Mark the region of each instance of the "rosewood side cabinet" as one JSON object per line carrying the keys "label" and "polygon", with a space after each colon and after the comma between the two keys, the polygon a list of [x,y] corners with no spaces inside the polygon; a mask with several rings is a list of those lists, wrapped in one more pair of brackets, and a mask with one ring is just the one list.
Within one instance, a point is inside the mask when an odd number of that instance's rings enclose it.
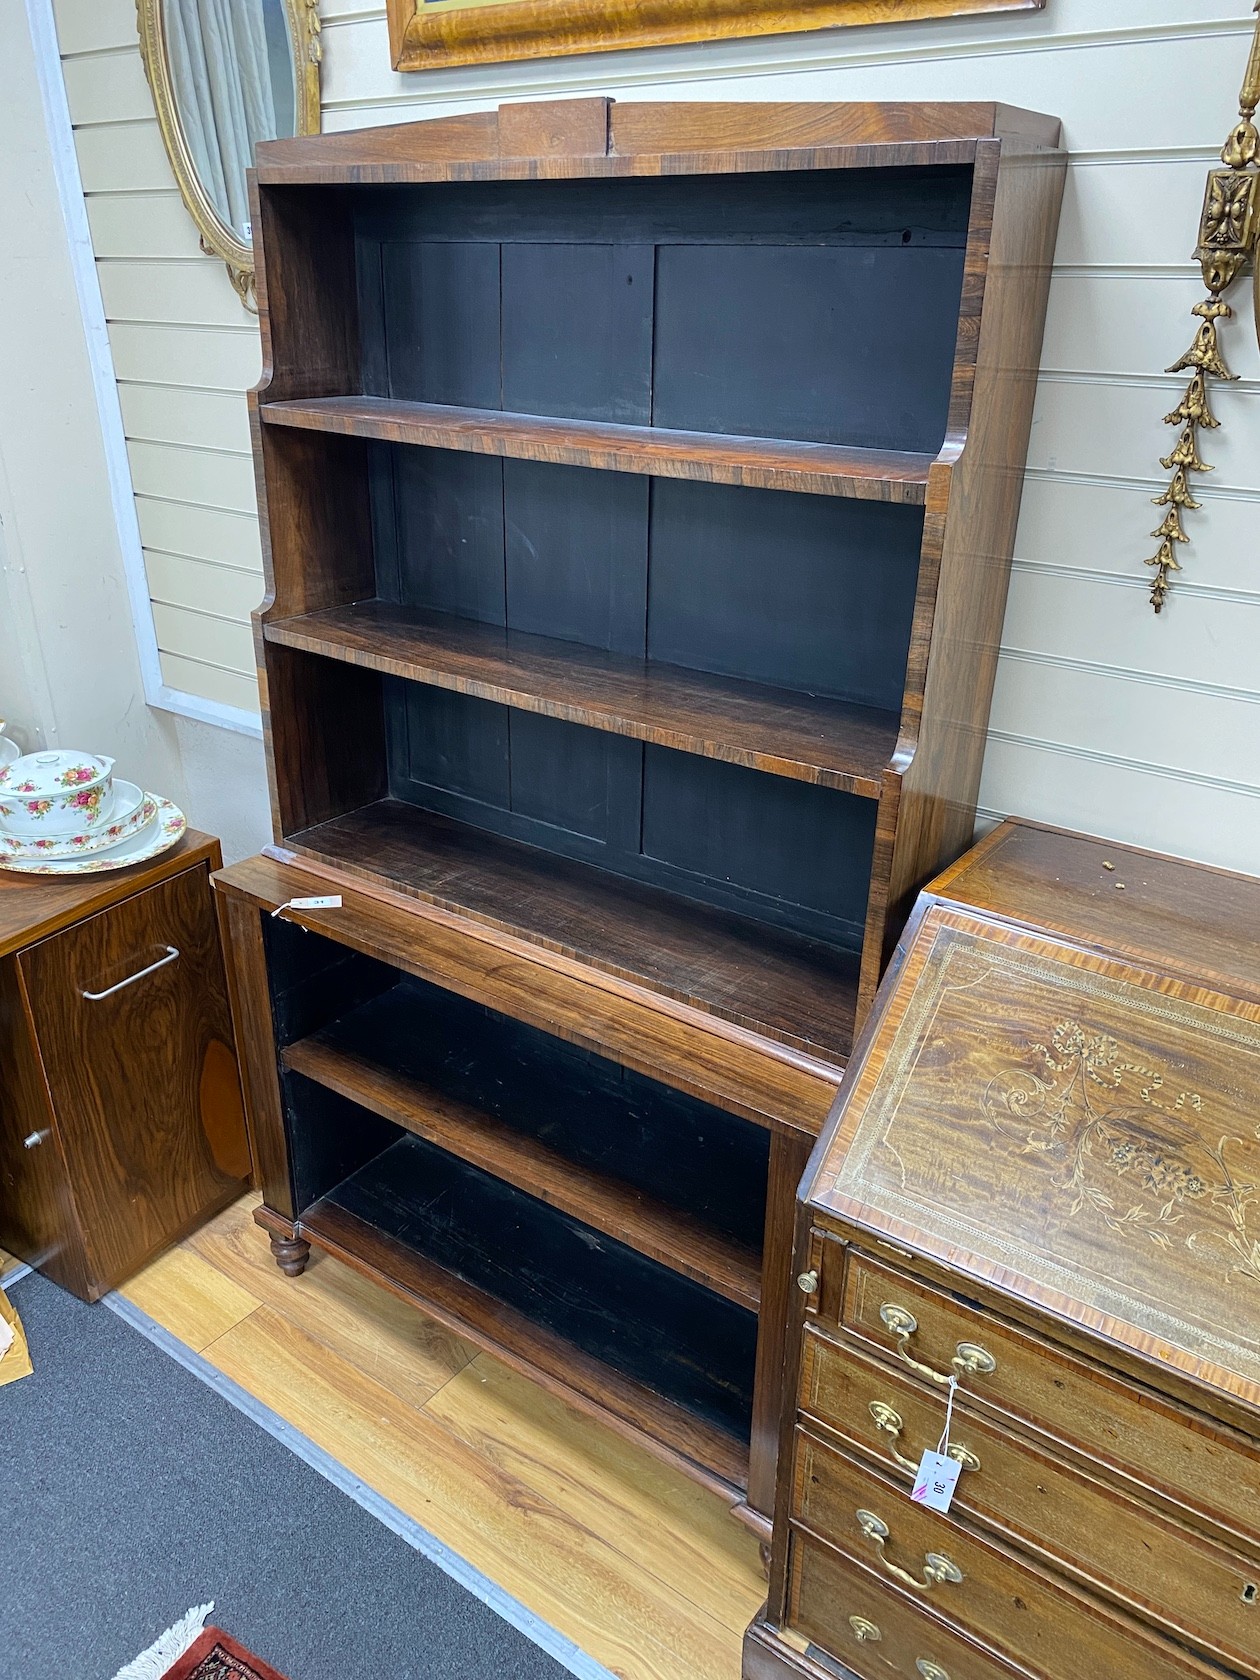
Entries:
{"label": "rosewood side cabinet", "polygon": [[[746,1680],[1017,1680],[1224,1680],[1260,1672],[1260,881],[1026,823],[1007,822],[923,895],[910,921],[804,1184],[769,1603],[745,1640]],[[945,1511],[919,1501],[924,1449],[941,1449],[958,1481]]]}
{"label": "rosewood side cabinet", "polygon": [[268,592],[256,622],[276,843],[217,876],[266,1226],[285,1270],[299,1271],[314,1242],[715,1487],[764,1539],[769,1534],[796,1187],[897,932],[921,883],[969,844],[1030,420],[1064,165],[1055,119],[992,105],[624,104],[587,98],[260,146],[253,220],[266,373],[251,401]]}
{"label": "rosewood side cabinet", "polygon": [[245,1190],[250,1176],[250,1160],[220,945],[209,878],[221,861],[218,841],[191,832],[159,860],[114,873],[67,877],[0,874],[0,1245],[85,1300],[96,1300]]}

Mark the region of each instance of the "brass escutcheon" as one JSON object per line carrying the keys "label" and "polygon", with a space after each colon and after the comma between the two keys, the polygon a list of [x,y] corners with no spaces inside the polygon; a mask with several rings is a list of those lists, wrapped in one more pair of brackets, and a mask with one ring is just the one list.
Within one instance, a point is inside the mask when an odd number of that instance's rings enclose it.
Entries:
{"label": "brass escutcheon", "polygon": [[851,1615],[848,1619],[850,1627],[855,1638],[861,1642],[879,1642],[882,1637],[881,1631],[877,1625],[869,1620],[859,1615]]}
{"label": "brass escutcheon", "polygon": [[948,1671],[941,1665],[929,1659],[921,1658],[916,1660],[916,1669],[923,1680],[951,1680]]}

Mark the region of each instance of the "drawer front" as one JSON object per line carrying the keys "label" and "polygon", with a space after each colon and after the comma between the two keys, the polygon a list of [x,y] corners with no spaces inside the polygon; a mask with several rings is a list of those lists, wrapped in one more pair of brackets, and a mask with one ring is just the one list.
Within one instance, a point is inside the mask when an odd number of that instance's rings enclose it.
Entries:
{"label": "drawer front", "polygon": [[[890,1589],[874,1581],[811,1536],[795,1533],[790,1537],[788,1625],[864,1680],[1016,1680],[1019,1671],[947,1628]],[[1048,1673],[1045,1680],[1081,1680],[1066,1669]]]}
{"label": "drawer front", "polygon": [[[1260,1547],[1260,1455],[1255,1445],[1219,1426],[1056,1348],[978,1308],[967,1305],[851,1249],[841,1291],[830,1290],[842,1327],[868,1346],[911,1370],[911,1360],[948,1375],[960,1346],[980,1349],[993,1360],[993,1370],[964,1372],[961,1383],[975,1401],[1032,1424],[1142,1486],[1156,1501],[1196,1511],[1230,1536]],[[898,1309],[916,1323],[913,1331],[898,1337],[881,1316],[885,1308]],[[846,1251],[834,1241],[825,1242],[826,1268],[840,1269]]]}
{"label": "drawer front", "polygon": [[[950,1443],[966,1451],[975,1467],[962,1470],[951,1510],[970,1517],[1168,1629],[1230,1660],[1253,1663],[1260,1652],[1260,1573],[1254,1565],[1077,1470],[956,1401]],[[802,1408],[886,1466],[895,1478],[907,1484],[912,1474],[892,1460],[891,1449],[915,1464],[926,1446],[936,1446],[943,1425],[945,1402],[913,1381],[828,1340],[812,1329],[806,1333],[802,1367]]]}
{"label": "drawer front", "polygon": [[85,1238],[94,1295],[122,1280],[155,1251],[244,1187],[249,1161],[221,956],[207,870],[198,865],[22,952],[19,959]]}
{"label": "drawer front", "polygon": [[856,1463],[803,1430],[798,1430],[793,1475],[793,1515],[856,1563],[918,1595],[938,1613],[985,1644],[1044,1675],[1059,1667],[1074,1675],[1096,1674],[1112,1680],[1187,1680],[1213,1671],[1176,1651],[1170,1642],[1070,1589],[954,1520],[911,1502],[906,1487]]}

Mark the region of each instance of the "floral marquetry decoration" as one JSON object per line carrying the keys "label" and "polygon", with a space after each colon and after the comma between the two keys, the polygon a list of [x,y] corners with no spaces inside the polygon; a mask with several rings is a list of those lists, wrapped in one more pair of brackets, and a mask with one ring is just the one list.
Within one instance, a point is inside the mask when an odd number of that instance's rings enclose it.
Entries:
{"label": "floral marquetry decoration", "polygon": [[1250,258],[1254,260],[1260,229],[1260,134],[1253,119],[1260,97],[1260,25],[1258,21],[1240,97],[1240,116],[1221,153],[1225,168],[1209,172],[1195,256],[1210,296],[1192,310],[1201,323],[1188,350],[1166,370],[1171,373],[1191,370],[1191,380],[1181,401],[1165,418],[1165,423],[1180,428],[1177,442],[1160,463],[1172,475],[1167,489],[1153,501],[1170,510],[1151,535],[1161,540],[1158,550],[1144,562],[1155,570],[1150,599],[1157,615],[1162,609],[1175,573],[1182,569],[1175,548],[1190,541],[1182,527],[1181,510],[1196,510],[1200,505],[1191,492],[1188,474],[1214,470],[1199,454],[1199,428],[1216,429],[1220,423],[1210,411],[1207,378],[1234,380],[1219,345],[1218,322],[1232,318],[1233,310],[1219,295],[1232,285]]}

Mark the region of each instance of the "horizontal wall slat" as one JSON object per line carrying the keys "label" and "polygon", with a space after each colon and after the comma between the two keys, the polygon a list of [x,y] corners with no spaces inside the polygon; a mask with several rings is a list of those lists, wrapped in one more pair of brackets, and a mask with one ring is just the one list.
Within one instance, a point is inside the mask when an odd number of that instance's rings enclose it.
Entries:
{"label": "horizontal wall slat", "polygon": [[147,121],[121,124],[117,127],[93,126],[76,130],[74,138],[84,193],[107,191],[119,192],[170,188],[175,180],[163,145],[155,117]]}
{"label": "horizontal wall slat", "polygon": [[[1044,375],[1038,386],[1028,461],[1034,471],[1109,475],[1122,479],[1167,480],[1168,473],[1158,464],[1175,444],[1179,430],[1163,423],[1165,415],[1177,405],[1188,374],[1157,382],[1111,380],[1105,375],[1091,375],[1067,381]],[[1201,456],[1215,468],[1204,483],[1248,488],[1256,474],[1256,442],[1260,427],[1260,385],[1245,387],[1222,384],[1212,390],[1212,405],[1221,427],[1201,435]],[[1220,342],[1230,356],[1237,340],[1255,332],[1248,321],[1226,325]]]}
{"label": "horizontal wall slat", "polygon": [[109,332],[117,377],[121,380],[144,381],[206,388],[241,393],[257,383],[261,373],[261,348],[256,329],[225,330],[204,327],[114,323]]}
{"label": "horizontal wall slat", "polygon": [[[1157,545],[1148,535],[1159,521],[1161,510],[1151,506],[1151,488],[1030,479],[1025,482],[1016,539],[1016,556],[1027,563],[1131,575],[1140,583],[1149,574],[1142,563]],[[1179,551],[1185,579],[1220,589],[1253,593],[1260,591],[1260,565],[1256,557],[1257,501],[1218,497],[1204,490],[1201,509],[1185,527],[1192,540]],[[1176,590],[1172,602],[1160,619],[1167,633],[1176,599]],[[1122,638],[1116,635],[1120,659],[1124,658]]]}
{"label": "horizontal wall slat", "polygon": [[[1199,324],[1190,309],[1206,295],[1201,279],[1189,274],[1184,278],[1145,278],[1100,274],[1083,277],[1056,275],[1051,286],[1042,359],[1044,369],[1144,374],[1162,372],[1188,347]],[[1254,330],[1228,333],[1230,370],[1241,378],[1260,379],[1260,347]],[[1236,297],[1240,304],[1246,299],[1241,286]]]}
{"label": "horizontal wall slat", "polygon": [[129,439],[173,443],[235,452],[249,457],[251,447],[247,410],[244,394],[207,392],[176,387],[157,386],[119,382],[119,394],[125,430]]}
{"label": "horizontal wall slat", "polygon": [[52,0],[60,51],[63,55],[107,50],[136,45],[138,39],[135,9],[116,0]]}
{"label": "horizontal wall slat", "polygon": [[163,681],[172,688],[193,694],[216,703],[256,714],[259,710],[259,696],[256,678],[163,651],[158,657]]}
{"label": "horizontal wall slat", "polygon": [[248,677],[255,671],[252,640],[248,627],[239,623],[232,623],[186,607],[166,605],[155,601],[152,606],[160,651],[228,668]]}
{"label": "horizontal wall slat", "polygon": [[1056,740],[1085,749],[1098,747],[1127,759],[1152,761],[1181,772],[1245,784],[1260,793],[1260,731],[1255,704],[1154,684],[1141,684],[1116,678],[1104,672],[1003,658],[999,663],[991,721],[992,730],[1000,734],[1040,736],[1050,731]]}
{"label": "horizontal wall slat", "polygon": [[142,258],[202,257],[198,231],[174,184],[165,189],[156,188],[144,193],[107,193],[88,195],[86,203],[94,250],[98,258]]}
{"label": "horizontal wall slat", "polygon": [[141,496],[137,497],[137,513],[142,539],[146,547],[191,559],[198,559],[262,577],[261,538],[255,509],[239,514]]}
{"label": "horizontal wall slat", "polygon": [[117,52],[69,59],[65,65],[65,83],[73,122],[76,126],[94,123],[153,118],[154,104],[145,75],[137,41],[133,52]]}
{"label": "horizontal wall slat", "polygon": [[[1251,603],[1223,611],[1219,602],[1188,589],[1174,595],[1165,611],[1176,616],[1167,620],[1150,612],[1143,589],[1120,590],[1086,574],[1029,571],[1018,567],[1013,575],[1003,634],[1003,648],[1131,671],[1175,683],[1252,693],[1260,705],[1256,682],[1260,636],[1260,589]],[[1253,717],[1253,727],[1260,736],[1260,710]]]}
{"label": "horizontal wall slat", "polygon": [[248,513],[255,507],[255,491],[252,462],[239,456],[137,441],[127,443],[136,493]]}
{"label": "horizontal wall slat", "polygon": [[237,328],[251,319],[230,281],[224,264],[204,255],[187,262],[158,263],[123,260],[98,262],[98,273],[107,320]]}
{"label": "horizontal wall slat", "polygon": [[244,623],[261,603],[264,587],[262,575],[233,570],[217,564],[149,550],[145,550],[145,561],[151,596],[154,602],[170,606],[180,606]]}

